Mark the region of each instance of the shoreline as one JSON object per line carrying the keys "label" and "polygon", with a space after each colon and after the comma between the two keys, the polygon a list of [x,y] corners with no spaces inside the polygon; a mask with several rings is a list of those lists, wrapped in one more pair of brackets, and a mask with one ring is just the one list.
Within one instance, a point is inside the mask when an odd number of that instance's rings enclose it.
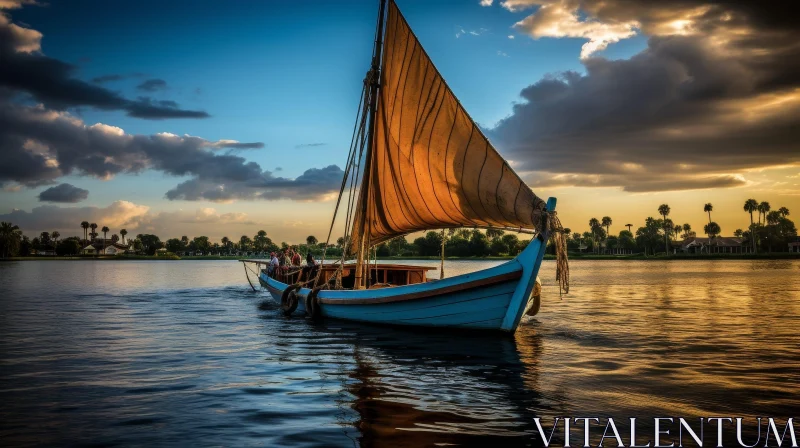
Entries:
{"label": "shoreline", "polygon": [[[641,254],[627,255],[583,255],[569,254],[569,261],[586,260],[613,260],[654,261],[658,260],[671,261],[698,260],[800,260],[800,253],[782,252],[775,253],[751,254],[728,254],[668,255],[645,256]],[[0,258],[0,261],[106,261],[110,260],[127,261],[207,261],[211,260],[222,261],[255,260],[263,260],[259,258],[244,258],[237,256],[195,256],[182,258],[175,256],[102,256],[98,257],[92,256],[31,256],[29,257],[18,257]],[[486,257],[448,257],[444,259],[454,261],[507,260],[513,259],[513,256],[488,256]],[[439,256],[397,256],[395,257],[383,257],[379,260],[440,260]],[[546,253],[544,260],[554,260],[555,256]]]}

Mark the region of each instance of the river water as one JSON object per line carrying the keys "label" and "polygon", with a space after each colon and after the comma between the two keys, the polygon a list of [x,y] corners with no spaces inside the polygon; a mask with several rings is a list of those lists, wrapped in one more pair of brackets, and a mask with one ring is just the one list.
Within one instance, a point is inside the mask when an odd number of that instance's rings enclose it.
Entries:
{"label": "river water", "polygon": [[[800,261],[697,261],[573,261],[571,294],[560,299],[553,281],[553,263],[546,261],[541,274],[544,284],[541,314],[526,321],[515,336],[401,330],[328,321],[316,324],[301,318],[285,319],[265,291],[251,292],[240,263],[228,261],[33,261],[0,263],[0,439],[3,445],[141,446],[429,446],[433,444],[539,446],[534,417],[541,417],[549,429],[555,416],[599,416],[627,424],[628,418],[746,416],[745,435],[756,438],[755,416],[798,417],[800,409]],[[450,261],[445,268],[449,275],[485,268],[498,261]],[[638,430],[652,438],[647,424]],[[596,445],[603,428],[591,438]]]}

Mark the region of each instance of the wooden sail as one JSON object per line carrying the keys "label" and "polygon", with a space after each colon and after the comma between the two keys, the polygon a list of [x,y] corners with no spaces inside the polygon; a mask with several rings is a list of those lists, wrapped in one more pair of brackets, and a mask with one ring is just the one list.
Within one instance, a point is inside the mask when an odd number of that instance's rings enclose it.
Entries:
{"label": "wooden sail", "polygon": [[376,112],[372,119],[373,137],[368,165],[371,170],[364,175],[365,182],[357,210],[367,215],[365,220],[355,219],[367,228],[354,230],[354,241],[364,237],[369,245],[374,245],[397,236],[417,231],[450,227],[492,227],[533,230],[539,225],[545,205],[520,178],[487,139],[459,102],[430,59],[393,1],[389,1]]}

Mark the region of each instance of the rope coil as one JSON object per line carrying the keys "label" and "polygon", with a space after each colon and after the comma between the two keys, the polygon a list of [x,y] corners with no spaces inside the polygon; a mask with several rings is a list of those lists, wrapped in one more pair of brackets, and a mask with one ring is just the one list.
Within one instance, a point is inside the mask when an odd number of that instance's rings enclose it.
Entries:
{"label": "rope coil", "polygon": [[567,253],[567,242],[563,227],[557,215],[557,211],[546,213],[546,228],[554,249],[556,257],[556,280],[559,285],[560,291],[560,295],[569,293],[569,265]]}

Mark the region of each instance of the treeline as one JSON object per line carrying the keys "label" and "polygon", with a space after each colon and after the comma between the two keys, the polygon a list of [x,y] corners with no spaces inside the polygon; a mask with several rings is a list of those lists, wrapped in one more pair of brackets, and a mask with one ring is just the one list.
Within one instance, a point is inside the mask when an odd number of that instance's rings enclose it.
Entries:
{"label": "treeline", "polygon": [[520,240],[516,234],[506,234],[503,230],[489,228],[485,233],[475,229],[450,229],[443,231],[430,231],[423,237],[416,238],[411,244],[404,236],[397,237],[376,247],[377,257],[400,256],[440,256],[443,238],[445,245],[445,255],[451,257],[516,256],[528,245],[529,240]]}
{"label": "treeline", "polygon": [[[617,236],[611,234],[610,227],[613,223],[612,217],[606,216],[601,219],[593,218],[589,220],[589,231],[579,233],[564,229],[568,236],[568,247],[573,250],[585,250],[595,253],[617,253],[621,251],[647,253],[670,252],[679,241],[698,236],[689,223],[678,224],[669,217],[672,211],[668,204],[661,204],[657,210],[661,218],[647,217],[643,226],[638,227],[634,234],[631,230],[634,224],[624,224],[629,229],[621,231]],[[774,211],[768,202],[759,202],[754,199],[748,199],[744,204],[743,209],[749,216],[750,223],[745,230],[738,228],[732,232],[733,236],[742,239],[742,246],[753,252],[783,252],[788,250],[788,243],[797,239],[797,231],[794,222],[789,219],[790,210],[783,206]],[[713,205],[706,202],[702,211],[708,215],[708,222],[703,227],[703,232],[709,240],[711,252],[715,250],[717,240],[722,234],[722,227],[712,219]]]}
{"label": "treeline", "polygon": [[[581,233],[563,229],[568,238],[568,248],[571,252],[616,253],[661,253],[673,251],[680,240],[697,236],[689,224],[677,224],[669,217],[672,211],[666,203],[658,207],[659,218],[648,217],[642,226],[633,231],[634,224],[625,224],[626,229],[613,236],[610,230],[613,220],[607,216],[589,221],[589,230]],[[464,228],[430,232],[409,242],[405,236],[398,237],[377,246],[374,250],[378,257],[440,256],[443,242],[446,256],[463,257],[516,256],[528,245],[528,240],[520,240],[517,235],[491,228],[484,231]],[[282,250],[290,247],[287,242],[275,243],[263,229],[252,236],[243,235],[236,239],[223,237],[219,243],[213,242],[206,236],[171,238],[164,241],[154,234],[140,234],[126,241],[127,230],[121,228],[122,242],[137,254],[153,255],[161,249],[180,255],[194,254],[240,256],[267,256],[271,252]],[[749,216],[750,224],[746,230],[736,229],[733,235],[742,239],[742,244],[752,252],[767,251],[787,251],[788,243],[797,239],[797,230],[785,206],[772,211],[769,203],[748,199],[742,208]],[[93,240],[97,245],[98,225],[84,221],[80,224],[84,234],[83,238],[75,236],[62,239],[59,232],[43,232],[32,240],[25,236],[18,227],[7,221],[0,224],[0,256],[5,257],[30,254],[41,250],[54,251],[58,255],[76,255]],[[335,244],[327,245],[312,235],[307,237],[305,243],[290,245],[304,255],[309,253],[319,258],[324,253],[328,259],[340,257],[348,244],[343,238],[338,238]],[[703,210],[708,216],[708,223],[703,226],[703,233],[709,238],[712,249],[722,230],[712,219],[713,205],[707,202]],[[111,230],[107,227],[101,227],[103,245],[120,241],[116,234],[106,237]]]}
{"label": "treeline", "polygon": [[[219,243],[213,242],[206,236],[171,238],[163,242],[159,236],[152,234],[140,234],[123,241],[135,253],[141,255],[154,255],[162,249],[180,256],[200,254],[205,255],[238,256],[266,256],[270,253],[286,249],[290,247],[304,255],[310,253],[319,259],[324,253],[327,259],[339,258],[345,249],[346,241],[339,237],[335,244],[327,245],[312,235],[307,237],[305,243],[291,245],[285,242],[277,244],[268,236],[266,231],[260,230],[252,237],[242,235],[236,240],[224,236]],[[516,255],[527,246],[528,241],[519,239],[517,235],[507,234],[502,230],[488,229],[485,233],[475,229],[450,229],[445,231],[432,231],[410,243],[405,237],[398,237],[377,246],[375,250],[379,257],[404,256],[439,256],[444,238],[446,255],[459,257]],[[58,232],[46,233],[32,239],[23,235],[20,229],[11,223],[3,222],[0,228],[0,254],[4,257],[21,255],[26,256],[39,250],[55,250],[59,256],[80,255],[81,251],[91,240],[75,236],[61,239]],[[94,232],[87,233],[87,238],[95,238]],[[112,235],[111,241],[117,241],[116,235]]]}
{"label": "treeline", "polygon": [[77,236],[62,238],[58,231],[48,232],[43,232],[38,236],[31,239],[27,236],[23,235],[19,227],[9,222],[2,222],[0,225],[0,256],[4,258],[12,256],[17,256],[21,255],[26,256],[34,252],[41,251],[51,251],[58,255],[65,256],[78,254],[82,247],[82,240]]}

